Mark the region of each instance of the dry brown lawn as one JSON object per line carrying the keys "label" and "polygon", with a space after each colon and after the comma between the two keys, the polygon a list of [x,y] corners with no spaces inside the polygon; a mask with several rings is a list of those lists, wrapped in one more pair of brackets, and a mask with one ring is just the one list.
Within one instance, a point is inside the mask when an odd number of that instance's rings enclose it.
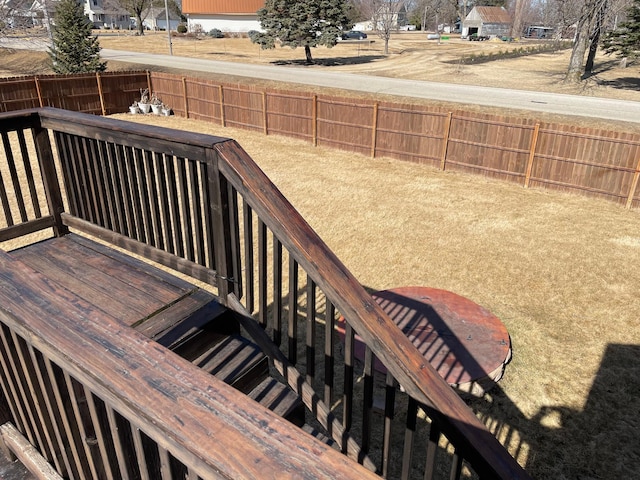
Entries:
{"label": "dry brown lawn", "polygon": [[238,141],[366,287],[378,290],[404,285],[425,285],[454,291],[484,305],[504,321],[511,335],[515,354],[499,387],[471,405],[534,477],[542,479],[606,479],[633,478],[640,469],[638,442],[640,397],[640,302],[637,293],[640,282],[640,235],[638,211],[629,211],[604,201],[532,189],[475,176],[439,171],[429,167],[382,158],[375,158],[315,147],[304,142],[276,136],[267,136],[179,118],[122,114],[120,118],[231,137]]}

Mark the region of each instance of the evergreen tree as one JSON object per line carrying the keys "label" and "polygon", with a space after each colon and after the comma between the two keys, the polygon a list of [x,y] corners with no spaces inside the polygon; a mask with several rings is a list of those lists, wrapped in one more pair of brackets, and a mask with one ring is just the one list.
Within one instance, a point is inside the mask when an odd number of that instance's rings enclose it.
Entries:
{"label": "evergreen tree", "polygon": [[274,48],[277,42],[282,46],[288,46],[292,48],[304,47],[307,63],[313,63],[311,52],[311,47],[322,45],[330,48],[336,45],[338,39],[343,31],[351,29],[352,23],[349,19],[349,8],[345,0],[266,0],[264,7],[258,11],[258,17],[264,32],[256,32],[251,35],[251,40],[260,45],[264,49]]}
{"label": "evergreen tree", "polygon": [[620,24],[619,28],[608,34],[603,41],[603,45],[607,54],[616,53],[619,57],[640,58],[640,0],[634,0],[627,13],[628,17],[626,21]]}
{"label": "evergreen tree", "polygon": [[92,35],[92,24],[84,14],[82,5],[75,0],[60,0],[56,7],[53,28],[53,44],[50,48],[49,55],[55,72],[61,74],[82,73],[102,71],[106,70],[106,63],[101,61],[99,54],[100,48],[97,38]]}

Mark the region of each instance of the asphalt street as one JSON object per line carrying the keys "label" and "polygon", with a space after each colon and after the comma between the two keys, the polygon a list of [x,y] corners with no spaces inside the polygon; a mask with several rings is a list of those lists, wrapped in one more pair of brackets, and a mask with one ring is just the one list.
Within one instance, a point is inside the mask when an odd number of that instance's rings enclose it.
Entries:
{"label": "asphalt street", "polygon": [[454,102],[466,104],[473,104],[567,115],[640,123],[640,102],[581,96],[497,88],[400,79],[325,71],[291,66],[270,66],[219,61],[102,49],[100,54],[104,59],[124,62],[184,69],[186,71],[199,71],[326,87],[338,88],[357,91]]}

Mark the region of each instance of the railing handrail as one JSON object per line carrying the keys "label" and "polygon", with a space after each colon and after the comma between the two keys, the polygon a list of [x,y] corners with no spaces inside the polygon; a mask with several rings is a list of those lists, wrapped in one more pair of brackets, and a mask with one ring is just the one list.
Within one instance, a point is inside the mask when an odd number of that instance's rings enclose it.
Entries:
{"label": "railing handrail", "polygon": [[[481,465],[485,471],[503,479],[530,478],[522,468],[477,418],[463,401],[424,358],[413,344],[392,321],[332,251],[328,247],[262,171],[236,143],[232,141],[214,146],[221,158],[220,171],[248,202],[259,217],[274,233],[282,244],[322,290],[358,333],[364,342],[385,365],[407,392],[417,401],[433,408],[446,422],[442,429],[457,447],[465,446],[463,455],[474,467]],[[451,428],[446,428],[447,422]]]}
{"label": "railing handrail", "polygon": [[[95,394],[196,473],[203,478],[298,478],[300,470],[314,478],[333,478],[374,479],[376,475],[328,446],[303,433],[296,427],[216,378],[134,330],[123,326],[118,320],[66,292],[62,300],[50,282],[25,265],[0,251],[0,267],[11,270],[11,278],[0,280],[21,287],[0,289],[0,321]],[[54,315],[60,307],[69,312],[69,301],[73,301],[74,309],[70,315]]]}

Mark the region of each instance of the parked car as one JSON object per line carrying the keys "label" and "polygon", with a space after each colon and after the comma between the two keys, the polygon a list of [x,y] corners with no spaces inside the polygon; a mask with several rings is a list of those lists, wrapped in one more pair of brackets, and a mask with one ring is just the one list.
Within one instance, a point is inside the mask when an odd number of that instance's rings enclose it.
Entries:
{"label": "parked car", "polygon": [[344,32],[342,35],[342,40],[362,40],[367,38],[367,34],[363,32],[359,31],[347,31],[349,32]]}

